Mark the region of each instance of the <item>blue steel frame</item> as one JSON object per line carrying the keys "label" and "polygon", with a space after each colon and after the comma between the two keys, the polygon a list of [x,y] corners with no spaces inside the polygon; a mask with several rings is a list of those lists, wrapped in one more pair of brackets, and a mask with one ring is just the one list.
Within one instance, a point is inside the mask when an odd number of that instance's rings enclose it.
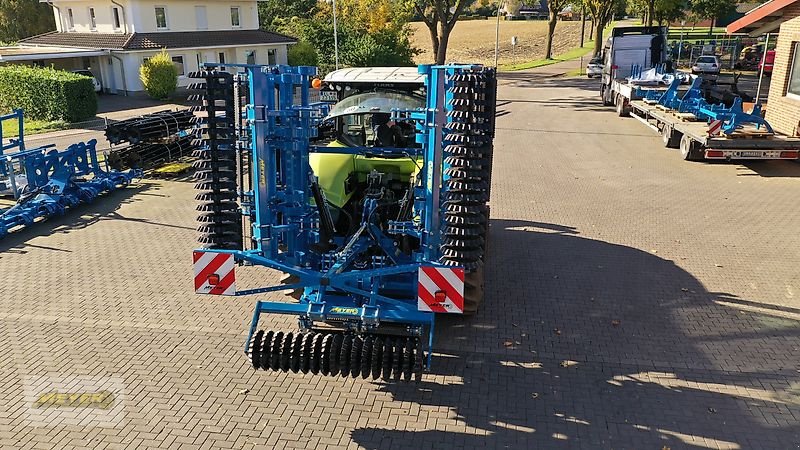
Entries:
{"label": "blue steel frame", "polygon": [[[393,115],[407,117],[416,122],[417,140],[423,147],[413,156],[423,156],[422,183],[414,192],[414,215],[419,217],[418,221],[392,223],[393,234],[406,234],[420,237],[421,246],[411,259],[398,257],[394,265],[360,270],[345,270],[352,258],[368,246],[367,232],[390,256],[382,231],[364,222],[355,236],[350,237],[332,265],[326,268],[309,250],[310,245],[319,243],[318,213],[311,201],[309,186],[314,177],[309,164],[309,152],[316,151],[378,156],[374,147],[329,148],[310,146],[310,139],[316,136],[317,126],[328,111],[329,104],[309,102],[309,86],[317,68],[307,67],[213,64],[214,67],[231,67],[241,69],[247,76],[250,94],[246,112],[250,141],[240,143],[241,147],[250,152],[253,192],[242,193],[243,214],[251,216],[254,250],[201,249],[197,251],[232,254],[237,261],[271,268],[296,276],[299,282],[239,291],[235,295],[245,295],[304,288],[304,293],[300,303],[257,301],[244,349],[246,353],[262,313],[298,315],[301,326],[310,327],[314,322],[335,319],[356,323],[358,331],[368,330],[383,322],[407,325],[408,333],[421,336],[427,326],[429,349],[433,346],[434,314],[417,310],[416,274],[421,266],[437,265],[440,257],[441,201],[444,169],[443,134],[449,108],[448,75],[475,66],[419,66],[419,72],[426,75],[427,108],[411,111],[396,111]],[[381,290],[390,286],[398,288],[409,295],[400,299],[381,294]],[[382,155],[410,155],[410,149],[380,149]],[[430,367],[431,355],[429,351],[425,366]],[[299,104],[293,102],[299,89]]]}

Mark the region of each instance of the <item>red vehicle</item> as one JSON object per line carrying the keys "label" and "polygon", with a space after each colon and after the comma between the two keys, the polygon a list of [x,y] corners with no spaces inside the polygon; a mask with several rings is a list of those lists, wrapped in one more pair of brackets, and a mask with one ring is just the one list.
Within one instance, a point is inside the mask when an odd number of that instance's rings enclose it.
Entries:
{"label": "red vehicle", "polygon": [[764,56],[760,59],[758,66],[758,70],[761,71],[762,63],[764,66],[764,74],[769,75],[772,73],[775,56],[775,50],[768,50]]}

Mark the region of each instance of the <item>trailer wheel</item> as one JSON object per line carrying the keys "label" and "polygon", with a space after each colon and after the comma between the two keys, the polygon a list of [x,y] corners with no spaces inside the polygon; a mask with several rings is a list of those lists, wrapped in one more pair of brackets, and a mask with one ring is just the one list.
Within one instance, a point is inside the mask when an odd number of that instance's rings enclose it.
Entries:
{"label": "trailer wheel", "polygon": [[630,111],[627,99],[620,94],[616,94],[616,111],[619,117],[625,117],[629,116]]}
{"label": "trailer wheel", "polygon": [[662,134],[662,140],[666,148],[674,149],[679,148],[681,144],[682,133],[676,131],[669,125],[665,123],[662,126],[661,132]]}
{"label": "trailer wheel", "polygon": [[684,160],[691,161],[699,161],[703,159],[700,152],[699,144],[687,135],[683,135],[680,141],[680,151],[682,156]]}

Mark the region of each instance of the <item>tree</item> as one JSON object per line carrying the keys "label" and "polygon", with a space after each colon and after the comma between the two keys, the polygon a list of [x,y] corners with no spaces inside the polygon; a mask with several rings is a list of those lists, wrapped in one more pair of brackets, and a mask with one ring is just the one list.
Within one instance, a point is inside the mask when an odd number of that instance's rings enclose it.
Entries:
{"label": "tree", "polygon": [[595,32],[594,53],[595,57],[601,53],[603,46],[603,32],[606,25],[607,25],[611,18],[616,5],[616,0],[587,0],[586,4],[594,19],[595,23]]}
{"label": "tree", "polygon": [[[413,64],[413,58],[418,52],[411,44],[409,39],[410,31],[408,24],[413,6],[409,3],[396,0],[337,0],[337,30],[339,49],[339,58],[341,66],[405,66]],[[276,17],[273,21],[276,30],[293,36],[307,43],[316,51],[321,72],[326,72],[334,68],[335,53],[332,3],[320,2],[315,7],[311,17]]]}
{"label": "tree", "polygon": [[288,64],[294,66],[316,66],[318,62],[318,57],[316,49],[309,42],[300,41],[289,48],[287,57],[288,59]]}
{"label": "tree", "polygon": [[464,11],[474,0],[418,0],[414,2],[414,7],[417,14],[421,16],[429,31],[436,64],[444,64],[446,60],[447,48],[450,35],[458,19]]}
{"label": "tree", "polygon": [[7,43],[12,43],[24,38],[54,30],[56,29],[53,12],[52,8],[45,3],[41,3],[37,0],[0,0],[0,41]]}
{"label": "tree", "polygon": [[694,15],[702,19],[707,19],[711,21],[709,31],[709,35],[713,33],[713,28],[717,19],[731,12],[736,6],[736,0],[691,0],[691,8]]}
{"label": "tree", "polygon": [[144,62],[140,67],[140,79],[148,95],[156,99],[167,99],[176,89],[178,72],[169,54],[163,48],[162,51]]}
{"label": "tree", "polygon": [[545,54],[545,59],[552,59],[552,44],[555,30],[557,23],[558,15],[566,6],[569,2],[569,0],[547,0],[547,3],[549,12],[548,31]]}
{"label": "tree", "polygon": [[685,0],[655,0],[654,18],[657,22],[659,26],[663,26],[683,17],[684,14],[687,7]]}
{"label": "tree", "polygon": [[258,2],[260,28],[272,31],[276,31],[280,26],[293,17],[307,19],[313,17],[317,4],[317,0],[294,0],[290,1],[280,0],[267,0]]}

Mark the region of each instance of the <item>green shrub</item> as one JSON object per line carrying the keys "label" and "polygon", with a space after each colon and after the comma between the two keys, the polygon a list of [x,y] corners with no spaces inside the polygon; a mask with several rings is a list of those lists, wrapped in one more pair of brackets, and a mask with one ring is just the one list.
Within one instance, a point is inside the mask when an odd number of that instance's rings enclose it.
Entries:
{"label": "green shrub", "polygon": [[7,111],[16,108],[22,108],[25,112],[25,116],[32,119],[49,121],[60,120],[75,122],[85,120],[95,115],[97,111],[97,98],[91,78],[73,73],[54,69],[15,65],[0,67],[0,108]]}
{"label": "green shrub", "polygon": [[307,42],[301,41],[288,49],[288,64],[292,66],[316,66],[318,62],[318,57],[317,52],[313,45]]}
{"label": "green shrub", "polygon": [[156,99],[165,99],[175,92],[177,85],[177,78],[178,74],[177,69],[170,56],[165,50],[163,50],[142,64],[140,68],[140,78],[147,94]]}

